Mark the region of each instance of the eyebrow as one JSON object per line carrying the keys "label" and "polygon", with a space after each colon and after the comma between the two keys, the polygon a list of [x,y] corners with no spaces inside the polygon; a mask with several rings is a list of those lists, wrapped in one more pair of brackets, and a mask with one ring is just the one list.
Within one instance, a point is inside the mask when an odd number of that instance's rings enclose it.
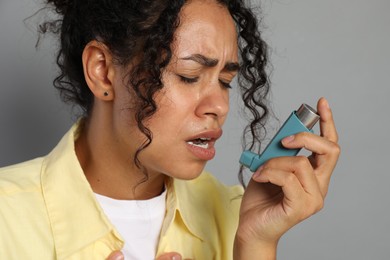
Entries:
{"label": "eyebrow", "polygon": [[[196,54],[189,56],[180,59],[185,60],[191,60],[196,62],[204,66],[209,67],[214,67],[218,64],[219,60],[217,59],[215,59],[209,58],[201,54]],[[224,70],[231,72],[238,71],[240,67],[239,63],[233,62],[227,62],[225,65]]]}

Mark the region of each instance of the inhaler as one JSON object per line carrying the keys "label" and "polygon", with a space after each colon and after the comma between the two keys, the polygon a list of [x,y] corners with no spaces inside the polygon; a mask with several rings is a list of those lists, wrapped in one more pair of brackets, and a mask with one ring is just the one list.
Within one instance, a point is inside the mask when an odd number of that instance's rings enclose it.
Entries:
{"label": "inhaler", "polygon": [[249,151],[244,151],[240,158],[240,163],[245,166],[249,168],[252,172],[256,171],[260,166],[268,160],[275,157],[288,156],[296,156],[301,149],[288,149],[283,147],[281,140],[286,137],[302,132],[313,132],[312,127],[317,123],[320,118],[315,109],[306,104],[302,104],[297,111],[293,111],[286,121],[284,123],[280,129],[272,139],[271,141],[260,155]]}

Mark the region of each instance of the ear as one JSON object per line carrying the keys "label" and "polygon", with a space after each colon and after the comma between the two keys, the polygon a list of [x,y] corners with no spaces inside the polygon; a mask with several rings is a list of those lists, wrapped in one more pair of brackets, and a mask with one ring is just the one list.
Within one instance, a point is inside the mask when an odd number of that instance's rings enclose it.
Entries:
{"label": "ear", "polygon": [[115,72],[115,68],[112,59],[112,55],[107,46],[102,43],[95,41],[90,41],[83,50],[82,59],[85,80],[91,91],[94,94],[95,98],[105,101],[109,101],[113,100],[114,96],[114,89],[113,84]]}

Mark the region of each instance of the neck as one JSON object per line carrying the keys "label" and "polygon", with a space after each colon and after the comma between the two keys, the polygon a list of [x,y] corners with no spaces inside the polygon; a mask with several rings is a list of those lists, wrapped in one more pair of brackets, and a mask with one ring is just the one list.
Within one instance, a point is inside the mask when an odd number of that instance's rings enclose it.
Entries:
{"label": "neck", "polygon": [[167,177],[163,174],[159,174],[151,173],[147,175],[135,165],[133,159],[134,155],[129,155],[122,151],[121,147],[113,137],[114,136],[105,124],[88,119],[81,128],[80,134],[75,144],[76,153],[84,173],[94,192],[109,197],[116,199],[129,200],[143,200],[152,198],[161,194],[164,189],[164,184]]}

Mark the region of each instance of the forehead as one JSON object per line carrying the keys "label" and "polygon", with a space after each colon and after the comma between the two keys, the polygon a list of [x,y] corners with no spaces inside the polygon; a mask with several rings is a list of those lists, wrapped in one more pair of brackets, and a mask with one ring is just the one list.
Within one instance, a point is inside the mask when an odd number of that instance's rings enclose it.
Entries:
{"label": "forehead", "polygon": [[198,53],[215,58],[222,58],[221,55],[227,59],[237,61],[237,35],[234,21],[226,7],[211,0],[193,0],[184,5],[180,13],[180,24],[175,33],[175,36],[173,50],[176,55],[183,56]]}

